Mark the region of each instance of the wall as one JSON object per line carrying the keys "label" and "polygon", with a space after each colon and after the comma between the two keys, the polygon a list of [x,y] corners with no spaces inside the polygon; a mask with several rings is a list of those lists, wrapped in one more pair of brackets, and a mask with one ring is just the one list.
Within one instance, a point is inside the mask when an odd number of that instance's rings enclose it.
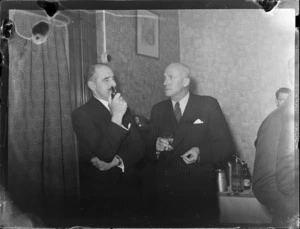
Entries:
{"label": "wall", "polygon": [[[135,113],[149,117],[151,108],[157,102],[165,98],[163,92],[163,78],[164,68],[171,62],[180,61],[179,44],[179,31],[178,12],[170,10],[159,10],[151,11],[159,15],[159,49],[160,55],[158,59],[156,58],[139,55],[136,52],[136,10],[120,10],[116,11],[106,11],[106,32],[107,52],[112,56],[112,60],[110,64],[114,72],[123,95],[127,101],[130,107]],[[102,11],[97,11],[96,19],[97,29],[97,44],[98,62],[101,62],[101,54],[103,51],[103,39],[102,22],[103,16]]]}
{"label": "wall", "polygon": [[286,9],[267,14],[262,10],[183,10],[179,12],[180,28],[180,45],[181,61],[187,64],[191,67],[194,83],[192,89],[196,94],[210,95],[218,99],[233,134],[238,151],[243,159],[250,164],[252,170],[255,154],[254,143],[259,126],[265,117],[275,108],[275,91],[280,87],[286,86],[293,88],[288,76],[288,60],[294,56],[294,35],[295,27],[293,11]]}

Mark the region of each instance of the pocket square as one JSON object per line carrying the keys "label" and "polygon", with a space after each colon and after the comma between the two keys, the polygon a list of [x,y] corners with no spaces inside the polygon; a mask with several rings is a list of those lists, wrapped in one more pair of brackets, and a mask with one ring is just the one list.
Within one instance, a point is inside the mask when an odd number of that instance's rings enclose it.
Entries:
{"label": "pocket square", "polygon": [[200,124],[204,123],[202,120],[199,119],[195,120],[196,121],[192,124]]}

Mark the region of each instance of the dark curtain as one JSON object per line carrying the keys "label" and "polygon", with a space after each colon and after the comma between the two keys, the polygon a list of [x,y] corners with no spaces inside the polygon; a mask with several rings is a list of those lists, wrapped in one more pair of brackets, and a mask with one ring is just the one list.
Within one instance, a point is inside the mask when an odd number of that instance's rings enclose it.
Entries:
{"label": "dark curtain", "polygon": [[71,78],[70,78],[72,110],[85,103],[91,96],[90,90],[89,90],[85,81],[85,77],[88,66],[97,62],[97,43],[96,16],[95,11],[69,11],[67,15],[72,19],[72,23],[68,27],[69,31],[70,63],[70,72]]}
{"label": "dark curtain", "polygon": [[51,22],[47,40],[38,46],[31,41],[31,30],[34,24],[46,18],[24,11],[10,11],[10,18],[15,22],[16,33],[9,43],[9,91],[8,104],[9,108],[8,117],[8,191],[15,204],[22,210],[26,212],[38,212],[38,214],[58,214],[62,215],[78,208],[78,166],[75,140],[71,122],[71,101],[70,78],[68,62],[68,33],[67,26],[59,22]]}

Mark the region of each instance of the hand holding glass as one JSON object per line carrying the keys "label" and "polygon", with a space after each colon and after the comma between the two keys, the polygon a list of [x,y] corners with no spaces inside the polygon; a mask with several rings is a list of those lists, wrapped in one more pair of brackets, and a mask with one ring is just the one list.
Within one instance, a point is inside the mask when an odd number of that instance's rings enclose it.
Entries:
{"label": "hand holding glass", "polygon": [[172,144],[174,140],[172,133],[164,133],[162,137],[163,138],[167,140],[169,145],[165,148],[165,151],[169,151],[173,150],[173,146]]}

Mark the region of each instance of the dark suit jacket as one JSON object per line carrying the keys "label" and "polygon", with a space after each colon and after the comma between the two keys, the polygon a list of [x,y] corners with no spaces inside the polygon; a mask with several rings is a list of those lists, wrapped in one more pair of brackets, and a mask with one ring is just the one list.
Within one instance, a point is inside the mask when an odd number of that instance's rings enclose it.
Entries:
{"label": "dark suit jacket", "polygon": [[[281,225],[286,219],[297,211],[296,208],[299,208],[299,200],[297,199],[298,191],[296,187],[295,177],[298,170],[298,160],[295,160],[294,121],[293,106],[293,96],[290,96],[283,105],[275,110],[265,118],[258,131],[256,142],[256,151],[253,175],[253,190],[256,198],[270,210],[273,214],[273,220],[274,226],[288,226],[286,225]],[[297,164],[295,167],[295,161]]]}
{"label": "dark suit jacket", "polygon": [[[165,132],[173,132],[174,136],[174,150],[167,152],[162,152],[158,160],[157,169],[157,173],[158,191],[165,191],[178,196],[188,196],[191,198],[202,196],[210,196],[216,194],[216,180],[214,174],[213,164],[228,158],[234,153],[234,146],[228,126],[217,100],[208,96],[201,96],[190,94],[188,102],[179,124],[177,124],[174,114],[171,100],[166,100],[157,104],[152,108],[151,115],[151,121],[153,125],[149,141],[148,155],[154,159],[155,157],[155,144],[157,137],[161,136]],[[185,164],[181,157],[186,152],[193,147],[199,147],[200,151],[200,161],[189,165]],[[193,124],[198,118],[204,123],[198,124]]]}
{"label": "dark suit jacket", "polygon": [[[110,195],[115,195],[115,192],[121,178],[131,171],[131,167],[143,157],[144,153],[144,145],[134,121],[128,110],[125,114],[123,120],[124,126],[128,127],[128,122],[132,123],[129,132],[111,121],[111,114],[103,104],[93,97],[87,102],[87,103],[73,111],[72,118],[73,127],[79,143],[79,156],[80,174],[81,192],[82,196],[88,196],[92,198],[106,197]],[[120,168],[115,167],[107,171],[101,171],[94,167],[90,161],[91,157],[97,157],[101,160],[107,162],[111,162],[116,154],[122,158],[125,168],[125,174],[123,174]]]}

